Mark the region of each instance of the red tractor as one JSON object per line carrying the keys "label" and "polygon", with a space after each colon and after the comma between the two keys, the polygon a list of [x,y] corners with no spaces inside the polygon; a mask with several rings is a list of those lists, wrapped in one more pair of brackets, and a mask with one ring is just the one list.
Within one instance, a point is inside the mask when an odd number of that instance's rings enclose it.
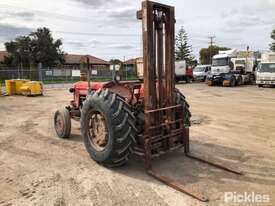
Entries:
{"label": "red tractor", "polygon": [[238,174],[237,172],[192,156],[189,153],[189,130],[191,114],[189,110],[189,106],[183,94],[175,88],[174,33],[174,26],[175,22],[174,13],[174,7],[148,1],[142,2],[142,10],[137,12],[137,18],[142,20],[143,26],[143,45],[144,83],[140,82],[121,82],[115,81],[104,83],[90,83],[90,76],[88,71],[88,81],[77,82],[70,90],[74,97],[69,106],[56,112],[54,118],[54,123],[57,134],[60,138],[69,138],[71,130],[71,119],[80,120],[81,131],[84,141],[86,149],[93,160],[106,167],[113,167],[123,165],[128,161],[132,154],[138,155],[144,158],[147,171],[149,174],[172,187],[180,191],[188,194],[202,201],[208,201],[205,197],[188,189],[184,186],[166,177],[159,174],[152,170],[151,159],[159,156],[173,150],[184,147],[185,154],[189,157]]}
{"label": "red tractor", "polygon": [[[71,131],[71,119],[80,120],[81,129],[81,133],[83,137],[86,148],[92,159],[105,166],[110,167],[118,166],[124,164],[129,158],[131,153],[144,153],[144,84],[140,82],[119,82],[95,83],[91,83],[91,92],[88,92],[89,84],[86,80],[74,84],[74,87],[69,90],[73,93],[74,98],[69,106],[61,110],[56,111],[55,116],[55,126],[57,134],[60,138],[69,138]],[[174,96],[176,104],[181,106],[183,117],[184,127],[188,128],[190,124],[190,119],[191,115],[189,111],[189,106],[184,97],[179,91],[174,89]],[[182,142],[176,139],[167,148],[172,149],[176,147],[182,146]],[[156,149],[153,154],[157,154],[162,151]],[[179,124],[175,124],[175,130],[179,128]],[[183,118],[178,116],[179,119]]]}

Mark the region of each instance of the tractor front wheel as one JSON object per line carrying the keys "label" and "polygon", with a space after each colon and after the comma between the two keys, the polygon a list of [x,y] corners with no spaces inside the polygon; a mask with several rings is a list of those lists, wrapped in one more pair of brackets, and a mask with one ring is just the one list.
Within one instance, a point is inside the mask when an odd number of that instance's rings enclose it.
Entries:
{"label": "tractor front wheel", "polygon": [[135,126],[135,118],[132,113],[128,104],[124,100],[124,98],[115,93],[112,92],[108,89],[102,89],[87,97],[83,105],[81,115],[81,132],[84,139],[85,146],[91,158],[97,162],[107,167],[111,167],[120,166],[126,163],[132,150],[132,148],[136,140],[136,135],[137,129]]}
{"label": "tractor front wheel", "polygon": [[58,137],[63,138],[68,138],[70,136],[71,130],[71,121],[70,112],[65,108],[58,110],[55,112],[54,119],[54,124],[55,130],[58,136]]}

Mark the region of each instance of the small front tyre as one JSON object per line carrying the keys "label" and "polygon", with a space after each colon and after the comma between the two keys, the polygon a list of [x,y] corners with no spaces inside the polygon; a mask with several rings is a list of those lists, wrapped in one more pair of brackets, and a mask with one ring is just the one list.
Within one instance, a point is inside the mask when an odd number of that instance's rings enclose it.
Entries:
{"label": "small front tyre", "polygon": [[70,113],[67,108],[62,108],[64,109],[57,110],[54,115],[54,124],[55,130],[58,136],[58,137],[63,139],[65,138],[69,138],[71,131],[71,120]]}

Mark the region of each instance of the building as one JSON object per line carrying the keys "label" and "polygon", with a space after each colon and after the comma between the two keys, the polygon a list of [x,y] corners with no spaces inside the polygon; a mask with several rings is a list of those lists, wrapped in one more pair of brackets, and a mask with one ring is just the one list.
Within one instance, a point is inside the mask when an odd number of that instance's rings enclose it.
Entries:
{"label": "building", "polygon": [[[65,54],[64,59],[65,61],[63,65],[60,65],[52,67],[42,67],[41,72],[42,70],[42,75],[45,79],[62,78],[66,77],[66,79],[73,77],[78,78],[80,75],[80,69],[86,69],[87,58],[89,58],[91,73],[92,76],[97,77],[111,77],[110,63],[102,59],[95,57],[91,55]],[[29,76],[33,76],[37,73],[36,69],[32,71],[28,68],[20,69],[20,76],[18,71],[18,67],[10,67],[9,69],[10,71],[5,73],[7,78],[17,78],[21,77],[30,78]],[[4,61],[5,57],[9,55],[9,53],[5,51],[0,51],[0,64]]]}
{"label": "building", "polygon": [[110,65],[110,63],[102,59],[95,57],[91,55],[86,55],[70,54],[66,54],[65,57],[65,61],[63,65],[65,68],[73,70],[78,70],[85,69],[85,65],[87,64],[87,58],[89,58],[90,67],[91,71],[91,75],[95,76],[104,77],[111,76]]}
{"label": "building", "polygon": [[137,75],[139,79],[143,79],[143,72],[144,74],[143,67],[143,59],[144,58],[140,57],[136,59],[137,69]]}
{"label": "building", "polygon": [[124,72],[126,72],[130,75],[137,75],[137,61],[141,58],[131,58],[133,59],[129,59],[124,62],[123,61],[124,68]]}
{"label": "building", "polygon": [[5,51],[0,51],[0,64],[4,62],[6,56],[7,58],[9,55],[9,53]]}
{"label": "building", "polygon": [[[65,57],[65,61],[64,66],[73,67],[71,68],[79,69],[81,64],[86,63],[87,61],[87,57],[89,57],[90,65],[96,66],[94,67],[96,68],[105,67],[109,67],[110,63],[106,61],[99,58],[95,57],[91,55],[84,55],[70,54],[66,54]],[[9,55],[10,54],[6,51],[0,51],[0,63],[4,61],[6,56],[7,58]]]}
{"label": "building", "polygon": [[91,64],[92,68],[98,68],[98,69],[107,67],[109,68],[110,63],[102,59],[95,57],[91,55],[86,55],[70,54],[66,54],[65,57],[65,61],[64,66],[70,67],[74,69],[80,69],[82,65],[87,63],[87,57],[89,58],[90,66]]}

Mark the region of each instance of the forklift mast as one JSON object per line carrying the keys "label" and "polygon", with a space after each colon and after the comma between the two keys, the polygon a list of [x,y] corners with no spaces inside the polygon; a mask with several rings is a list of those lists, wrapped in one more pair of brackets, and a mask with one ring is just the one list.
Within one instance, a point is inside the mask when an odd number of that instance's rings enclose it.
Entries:
{"label": "forklift mast", "polygon": [[177,105],[175,95],[175,59],[174,55],[175,45],[175,12],[174,7],[150,1],[142,1],[142,10],[137,12],[137,18],[142,20],[143,42],[143,58],[144,80],[144,148],[145,166],[148,173],[155,178],[179,191],[187,194],[201,201],[209,201],[206,197],[198,192],[187,187],[168,177],[164,176],[152,169],[152,163],[151,159],[172,150],[183,147],[186,157],[199,161],[224,170],[236,174],[241,175],[242,173],[212,162],[197,157],[190,154],[189,149],[189,128],[184,126],[184,110],[183,105]]}
{"label": "forklift mast", "polygon": [[137,18],[142,20],[143,42],[143,55],[144,77],[144,112],[145,116],[144,120],[144,137],[145,161],[147,169],[151,169],[151,158],[183,146],[185,146],[185,150],[188,151],[189,147],[189,129],[184,127],[184,117],[182,105],[176,105],[175,100],[175,84],[174,80],[175,70],[174,52],[175,24],[174,7],[169,6],[149,1],[144,1],[142,4],[142,10],[137,12]]}
{"label": "forklift mast", "polygon": [[[174,105],[174,90],[175,86],[174,81],[174,75],[175,71],[174,62],[174,45],[175,31],[174,26],[175,24],[174,7],[148,1],[144,1],[142,4],[142,11],[138,11],[138,18],[142,19],[143,41],[143,47],[144,77],[145,99],[145,110],[151,110],[159,108],[168,107]],[[172,118],[173,114],[169,117]],[[155,84],[156,80],[158,84]]]}

